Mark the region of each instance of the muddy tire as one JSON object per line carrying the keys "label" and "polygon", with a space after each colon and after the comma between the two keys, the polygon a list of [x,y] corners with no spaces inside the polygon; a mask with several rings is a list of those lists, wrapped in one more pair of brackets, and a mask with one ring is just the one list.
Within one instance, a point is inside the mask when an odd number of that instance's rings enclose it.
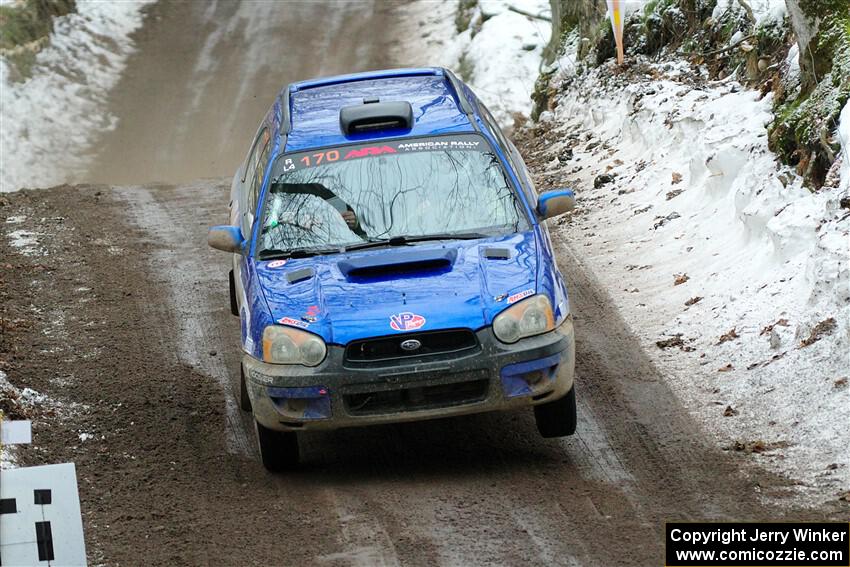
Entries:
{"label": "muddy tire", "polygon": [[566,395],[557,400],[543,404],[534,407],[535,419],[539,433],[545,438],[564,437],[575,433],[577,422],[577,410],[574,386]]}
{"label": "muddy tire", "polygon": [[256,428],[261,459],[265,468],[272,472],[279,472],[294,469],[299,464],[299,450],[296,432],[282,432],[269,429],[256,422]]}
{"label": "muddy tire", "polygon": [[240,406],[243,411],[250,412],[252,411],[252,404],[248,392],[246,380],[244,372],[244,367],[240,363]]}
{"label": "muddy tire", "polygon": [[230,269],[228,279],[229,277],[229,287],[230,309],[232,314],[239,317],[239,310],[236,295],[234,271]]}

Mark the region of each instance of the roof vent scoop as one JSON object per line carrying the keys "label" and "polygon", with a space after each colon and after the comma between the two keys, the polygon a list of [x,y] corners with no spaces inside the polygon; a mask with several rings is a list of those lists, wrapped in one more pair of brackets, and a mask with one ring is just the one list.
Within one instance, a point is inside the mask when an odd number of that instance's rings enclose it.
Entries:
{"label": "roof vent scoop", "polygon": [[363,100],[362,105],[343,107],[340,111],[340,126],[343,133],[349,135],[367,131],[399,129],[410,130],[414,123],[412,107],[408,101],[381,102],[376,98],[368,98]]}

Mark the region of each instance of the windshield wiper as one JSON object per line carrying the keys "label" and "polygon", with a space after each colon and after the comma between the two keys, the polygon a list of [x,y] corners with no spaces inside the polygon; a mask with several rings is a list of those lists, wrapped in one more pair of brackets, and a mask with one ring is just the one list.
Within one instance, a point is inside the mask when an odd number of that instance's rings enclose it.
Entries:
{"label": "windshield wiper", "polygon": [[417,242],[440,240],[464,240],[484,238],[489,236],[482,233],[469,232],[471,233],[439,233],[426,235],[400,236],[395,236],[388,239],[371,239],[368,241],[344,247],[344,251],[360,250],[368,248],[387,246],[402,246]]}
{"label": "windshield wiper", "polygon": [[258,255],[261,260],[297,258],[304,258],[313,256],[340,253],[342,248],[298,248],[289,250],[267,249],[260,251]]}

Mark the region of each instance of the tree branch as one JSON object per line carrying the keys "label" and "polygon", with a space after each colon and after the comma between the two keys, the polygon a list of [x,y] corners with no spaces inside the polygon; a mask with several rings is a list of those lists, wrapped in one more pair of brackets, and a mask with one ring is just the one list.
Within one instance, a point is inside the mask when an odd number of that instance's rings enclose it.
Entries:
{"label": "tree branch", "polygon": [[532,18],[542,20],[547,22],[551,22],[551,18],[547,16],[539,14],[534,14],[520,9],[513,6],[508,6],[508,10],[512,11],[519,14]]}
{"label": "tree branch", "polygon": [[711,55],[719,54],[733,49],[739,46],[744,42],[755,37],[756,35],[752,34],[741,39],[737,42],[733,44],[723,48],[703,53],[699,54],[705,57]]}

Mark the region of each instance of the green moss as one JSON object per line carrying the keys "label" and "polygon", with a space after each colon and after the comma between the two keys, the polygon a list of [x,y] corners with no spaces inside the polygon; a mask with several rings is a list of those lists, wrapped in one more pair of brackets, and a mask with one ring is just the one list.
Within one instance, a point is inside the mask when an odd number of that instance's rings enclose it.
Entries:
{"label": "green moss", "polygon": [[550,96],[549,83],[555,73],[555,69],[541,72],[535,83],[534,91],[531,96],[533,103],[531,116],[532,120],[537,120],[542,112],[547,110]]}
{"label": "green moss", "polygon": [[608,19],[602,19],[598,24],[597,28],[594,35],[596,39],[596,46],[595,50],[596,54],[595,61],[597,65],[600,65],[608,59],[616,56],[616,45],[612,26]]}
{"label": "green moss", "polygon": [[784,162],[798,167],[798,172],[804,175],[807,181],[816,188],[821,186],[838,150],[838,141],[832,138],[832,134],[837,126],[839,113],[850,97],[850,14],[841,18],[826,19],[819,33],[816,49],[817,54],[827,54],[818,58],[818,80],[810,92],[801,94],[796,100],[779,100],[775,109],[776,117],[770,129],[769,138],[771,149],[777,153]]}
{"label": "green moss", "polygon": [[473,82],[474,66],[472,62],[468,58],[465,52],[460,58],[458,62],[457,73],[460,78],[464,81],[468,83]]}
{"label": "green moss", "polygon": [[75,0],[26,0],[22,3],[11,5],[0,6],[0,49],[6,50],[25,45],[48,36],[53,27],[52,22],[53,17],[67,14],[76,10]]}
{"label": "green moss", "polygon": [[13,80],[22,80],[29,76],[39,50],[46,44],[53,29],[53,18],[76,11],[76,0],[25,0],[16,4],[0,6],[0,52],[10,64]]}
{"label": "green moss", "polygon": [[771,53],[781,48],[786,42],[788,35],[788,28],[783,22],[771,21],[757,27],[755,31],[756,39],[758,47],[760,53],[767,54]]}
{"label": "green moss", "polygon": [[470,26],[472,17],[474,10],[478,5],[478,0],[460,0],[455,16],[455,26],[458,33],[461,33],[467,30]]}

